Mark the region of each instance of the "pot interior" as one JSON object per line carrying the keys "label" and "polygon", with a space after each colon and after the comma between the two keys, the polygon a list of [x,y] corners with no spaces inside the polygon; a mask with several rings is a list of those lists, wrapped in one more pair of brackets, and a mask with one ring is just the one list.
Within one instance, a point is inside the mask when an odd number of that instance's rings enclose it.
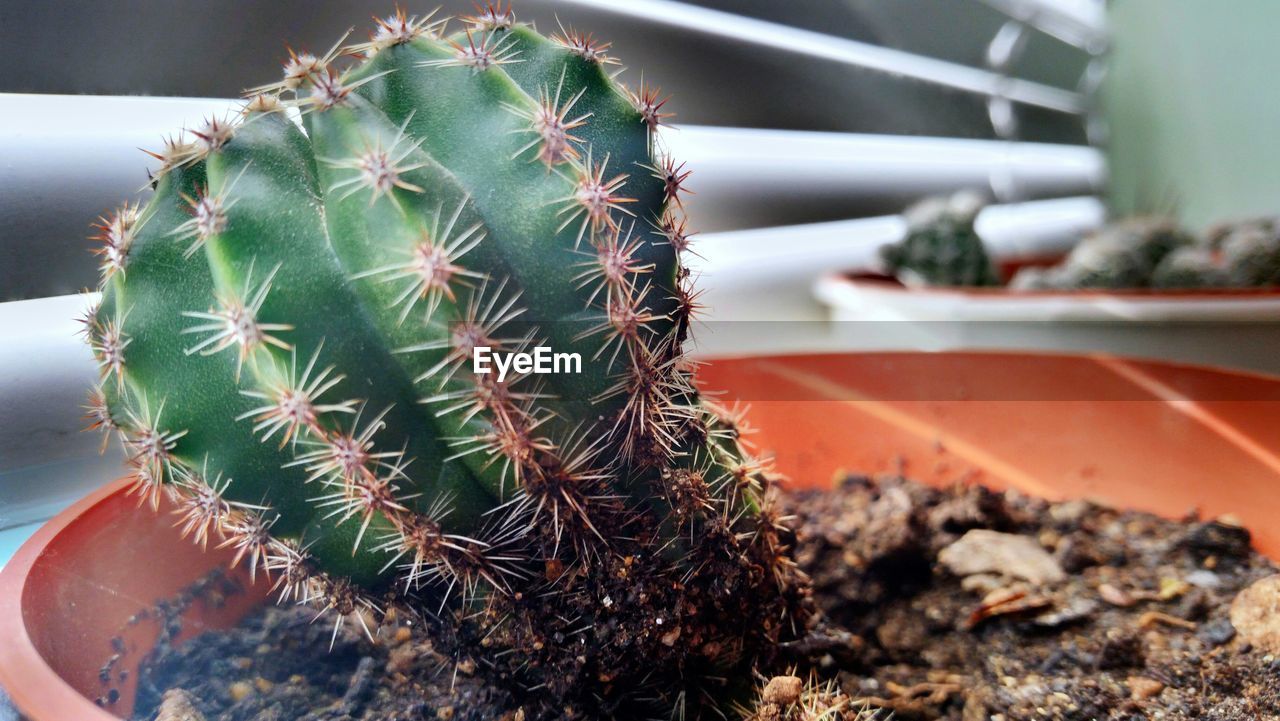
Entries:
{"label": "pot interior", "polygon": [[[1207,516],[1232,513],[1252,530],[1259,550],[1280,556],[1280,408],[1280,378],[1102,357],[986,353],[882,354],[750,358],[718,361],[703,368],[700,378],[705,389],[726,391],[720,402],[750,404],[756,444],[797,487],[824,487],[840,473],[901,473],[933,484],[980,483],[1052,498],[1080,497],[1179,517],[1194,509]],[[205,551],[179,537],[172,514],[141,512],[119,482],[52,524],[62,526],[33,561],[21,595],[21,616],[32,646],[49,666],[86,699],[105,699],[110,712],[126,717],[132,708],[137,664],[157,640],[160,625],[152,618],[130,623],[140,611],[179,594],[215,569],[228,567],[230,550]],[[183,616],[183,636],[230,625],[264,600],[270,584],[231,574],[247,591],[217,601],[196,600]],[[121,655],[102,680],[103,664],[117,653]]]}
{"label": "pot interior", "polygon": [[1093,355],[959,352],[765,357],[707,364],[700,375],[705,389],[727,389],[724,397],[750,404],[749,422],[759,430],[755,443],[797,487],[826,487],[842,473],[898,473],[932,484],[977,483],[1054,499],[1080,498],[1177,517],[1195,511],[1206,517],[1233,514],[1251,530],[1258,550],[1280,558],[1280,442],[1280,377],[1224,371],[1203,367]]}
{"label": "pot interior", "polygon": [[21,617],[33,647],[60,677],[86,698],[115,715],[125,717],[132,713],[139,664],[161,636],[163,620],[156,611],[158,602],[172,603],[213,572],[225,570],[226,579],[242,591],[222,594],[222,583],[194,596],[185,612],[180,613],[182,632],[171,640],[178,642],[205,630],[230,626],[263,602],[269,585],[260,578],[255,586],[244,572],[229,570],[233,551],[210,546],[207,551],[181,536],[167,503],[162,502],[159,514],[139,507],[139,499],[127,494],[127,483],[116,482],[115,489],[70,522],[50,542],[30,569],[21,598]]}

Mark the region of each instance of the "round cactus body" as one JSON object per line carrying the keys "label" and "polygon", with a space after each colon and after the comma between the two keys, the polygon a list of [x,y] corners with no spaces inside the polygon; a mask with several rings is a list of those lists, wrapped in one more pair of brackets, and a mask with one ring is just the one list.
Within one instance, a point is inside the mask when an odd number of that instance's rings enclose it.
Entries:
{"label": "round cactus body", "polygon": [[1160,261],[1174,249],[1190,245],[1193,241],[1172,222],[1156,218],[1133,218],[1108,226],[1082,241],[1067,258],[1063,266],[1063,280],[1069,287],[1119,289],[1148,287],[1151,283],[1151,274]]}
{"label": "round cactus body", "polygon": [[[1128,289],[1152,287],[1153,274],[1162,261],[1175,250],[1193,245],[1194,239],[1169,219],[1136,217],[1111,224],[1087,236],[1076,245],[1061,264],[1046,270],[1024,268],[1010,283],[1011,287],[1022,289]],[[1172,274],[1164,280],[1174,280]]]}
{"label": "round cactus body", "polygon": [[886,270],[907,285],[952,286],[966,287],[999,285],[999,278],[987,254],[984,242],[974,228],[977,216],[984,204],[983,198],[971,192],[959,192],[950,197],[926,199],[908,209],[905,214],[908,225],[906,237],[901,241],[883,248],[880,255]]}
{"label": "round cactus body", "polygon": [[[455,608],[447,632],[463,647],[469,639],[518,650],[516,661],[487,663],[499,675],[549,690],[548,701],[579,696],[604,673],[646,668],[652,686],[644,697],[695,704],[669,674],[741,664],[779,634],[799,580],[783,556],[763,466],[746,453],[740,415],[700,400],[683,350],[697,301],[680,257],[688,242],[679,198],[688,172],[656,147],[664,100],[651,88],[629,93],[612,78],[608,46],[574,30],[544,38],[500,5],[486,7],[451,33],[444,20],[400,14],[380,21],[372,39],[318,56],[293,54],[282,81],[255,89],[240,118],[216,118],[166,146],[148,205],[126,207],[101,221],[102,303],[86,317],[86,331],[104,375],[89,407],[96,426],[117,429],[127,446],[136,490],[154,506],[168,497],[185,532],[199,543],[231,547],[254,575],[267,575],[283,596],[348,614],[398,608]],[[646,602],[623,611],[610,594],[629,588]],[[520,353],[551,363],[550,372],[517,364]],[[596,688],[597,703],[622,703]]]}
{"label": "round cactus body", "polygon": [[1231,285],[1231,279],[1227,269],[1223,267],[1217,253],[1203,246],[1186,246],[1174,250],[1164,257],[1152,272],[1151,287],[1161,289],[1183,289],[1227,287]]}
{"label": "round cactus body", "polygon": [[1233,225],[1220,240],[1222,259],[1233,285],[1248,287],[1280,286],[1280,225],[1275,218],[1265,218]]}
{"label": "round cactus body", "polygon": [[1085,239],[1074,248],[1062,265],[1056,280],[1068,288],[1090,288],[1123,289],[1145,287],[1149,284],[1150,264],[1147,252],[1133,241],[1127,234],[1115,235],[1104,232]]}

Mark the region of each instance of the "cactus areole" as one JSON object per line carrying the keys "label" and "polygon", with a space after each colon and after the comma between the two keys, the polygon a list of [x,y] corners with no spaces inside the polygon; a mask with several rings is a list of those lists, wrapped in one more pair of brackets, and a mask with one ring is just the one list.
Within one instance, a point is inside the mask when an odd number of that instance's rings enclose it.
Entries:
{"label": "cactus areole", "polygon": [[[89,404],[94,426],[119,432],[143,506],[168,498],[182,532],[199,544],[226,547],[285,601],[308,603],[366,625],[393,608],[436,625],[442,642],[511,692],[527,717],[648,717],[720,707],[738,681],[750,686],[750,665],[801,624],[803,581],[786,558],[765,468],[748,453],[741,414],[699,399],[684,352],[697,299],[680,256],[688,243],[681,201],[684,167],[664,154],[655,131],[668,115],[656,90],[628,91],[615,81],[608,46],[576,30],[543,37],[498,4],[458,21],[398,14],[379,21],[369,42],[337,46],[322,57],[291,53],[282,81],[253,89],[241,114],[215,118],[165,144],[147,205],[127,205],[98,224],[103,297],[84,324],[103,377]],[[518,362],[474,368],[481,348],[494,361],[540,349],[580,362],[547,374]]]}

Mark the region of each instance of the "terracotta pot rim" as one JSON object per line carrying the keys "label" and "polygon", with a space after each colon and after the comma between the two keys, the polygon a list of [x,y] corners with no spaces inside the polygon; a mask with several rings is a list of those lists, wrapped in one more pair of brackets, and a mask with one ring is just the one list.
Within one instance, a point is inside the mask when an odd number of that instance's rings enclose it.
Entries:
{"label": "terracotta pot rim", "polygon": [[1040,290],[1013,290],[1007,287],[973,287],[953,286],[907,287],[892,277],[876,274],[838,273],[825,276],[827,281],[875,289],[876,291],[923,295],[944,295],[1007,300],[1051,298],[1093,300],[1104,298],[1108,299],[1175,302],[1192,300],[1200,302],[1255,300],[1272,300],[1280,298],[1280,288],[1211,288],[1192,290],[1165,290],[1146,288],[1118,289]]}
{"label": "terracotta pot rim", "polygon": [[84,721],[118,721],[118,717],[106,711],[78,692],[53,669],[36,648],[28,632],[22,608],[22,600],[32,568],[54,539],[89,510],[128,487],[129,478],[119,478],[91,492],[43,524],[18,550],[0,572],[0,638],[6,641],[0,648],[0,686],[20,713],[28,709],[39,709],[51,718]]}

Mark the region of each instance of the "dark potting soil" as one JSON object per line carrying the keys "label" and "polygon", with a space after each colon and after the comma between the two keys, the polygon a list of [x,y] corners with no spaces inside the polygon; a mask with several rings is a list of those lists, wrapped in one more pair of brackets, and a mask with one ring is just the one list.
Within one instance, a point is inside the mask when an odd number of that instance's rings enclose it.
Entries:
{"label": "dark potting soil", "polygon": [[861,642],[851,661],[825,666],[848,696],[877,710],[870,718],[970,721],[1029,719],[1138,721],[1146,719],[1215,721],[1280,718],[1280,663],[1264,649],[1250,647],[1243,631],[1265,635],[1255,624],[1237,634],[1229,617],[1237,592],[1276,572],[1276,565],[1250,550],[1249,532],[1226,519],[1170,521],[1142,513],[1120,512],[1084,502],[1051,503],[1013,493],[995,493],[974,485],[942,491],[898,479],[879,482],[851,477],[833,493],[802,493],[791,498],[798,536],[797,558],[814,580],[815,598],[831,623],[854,634]]}
{"label": "dark potting soil", "polygon": [[[1219,720],[1280,718],[1280,652],[1274,658],[1259,638],[1280,645],[1280,613],[1267,629],[1267,613],[1248,614],[1246,593],[1237,604],[1238,619],[1253,618],[1239,633],[1231,621],[1231,604],[1241,590],[1277,571],[1275,565],[1250,550],[1248,532],[1226,519],[1173,521],[1081,502],[1054,503],[967,485],[941,491],[900,479],[848,479],[832,492],[797,492],[786,500],[797,535],[796,560],[813,577],[815,600],[826,616],[811,638],[791,643],[786,661],[834,682],[861,712],[831,718],[976,720]],[[472,666],[443,656],[420,627],[394,617],[368,639],[357,623],[348,623],[333,637],[332,626],[305,609],[271,607],[229,631],[207,633],[175,648],[163,646],[143,665],[136,718],[143,721],[403,721],[433,719],[524,721],[516,698],[482,682]]]}

